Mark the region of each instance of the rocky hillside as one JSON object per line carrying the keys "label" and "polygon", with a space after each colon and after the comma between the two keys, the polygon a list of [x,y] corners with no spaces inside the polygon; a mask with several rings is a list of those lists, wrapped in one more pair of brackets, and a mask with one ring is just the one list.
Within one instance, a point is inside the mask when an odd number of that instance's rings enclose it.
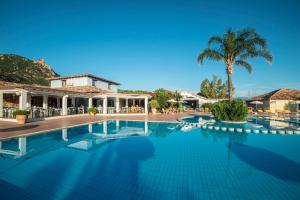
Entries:
{"label": "rocky hillside", "polygon": [[0,54],[0,81],[5,81],[19,83],[32,84],[49,85],[49,80],[48,82],[47,78],[58,76],[58,74],[52,70],[50,66],[45,63],[44,60],[31,60],[27,58],[18,55],[10,54]]}

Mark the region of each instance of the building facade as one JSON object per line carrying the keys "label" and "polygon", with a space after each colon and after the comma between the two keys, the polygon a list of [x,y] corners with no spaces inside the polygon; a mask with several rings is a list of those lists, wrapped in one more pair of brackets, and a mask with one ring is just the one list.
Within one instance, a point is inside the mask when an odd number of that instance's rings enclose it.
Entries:
{"label": "building facade", "polygon": [[261,101],[262,103],[263,104],[257,106],[261,108],[261,109],[266,110],[270,110],[270,112],[275,113],[279,112],[288,111],[297,112],[297,106],[294,102],[297,100],[300,100],[300,91],[298,90],[287,89],[283,88],[285,89],[280,89],[276,90],[257,96],[254,97],[247,101],[248,106],[255,106],[250,104],[253,101]]}
{"label": "building facade", "polygon": [[182,101],[183,99],[184,105],[185,105],[193,109],[196,109],[201,108],[202,104],[207,103],[214,103],[219,101],[223,99],[209,99],[198,94],[190,92],[185,91],[181,91],[180,94],[182,97]]}
{"label": "building facade", "polygon": [[5,120],[10,119],[14,119],[13,113],[15,109],[27,110],[31,112],[29,118],[36,119],[70,115],[83,114],[87,113],[88,108],[93,107],[97,109],[98,114],[106,115],[111,114],[119,115],[122,114],[139,114],[143,115],[148,114],[148,100],[152,96],[145,94],[128,94],[118,93],[118,89],[119,83],[89,74],[79,74],[67,76],[57,77],[49,79],[50,81],[50,87],[38,85],[32,85],[7,82],[0,81],[0,119]]}

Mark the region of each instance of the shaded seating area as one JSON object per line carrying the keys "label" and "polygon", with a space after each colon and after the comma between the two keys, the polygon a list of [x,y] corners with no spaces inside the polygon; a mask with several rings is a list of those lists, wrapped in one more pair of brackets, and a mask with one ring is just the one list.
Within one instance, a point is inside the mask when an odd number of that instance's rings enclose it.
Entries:
{"label": "shaded seating area", "polygon": [[110,114],[127,113],[148,114],[148,101],[149,95],[126,94],[110,93],[98,89],[94,91],[89,88],[87,90],[83,90],[85,87],[78,91],[78,87],[74,88],[52,88],[44,86],[11,83],[7,82],[0,82],[0,119],[15,119],[14,111],[19,110],[27,110],[31,114],[27,115],[29,119],[35,119],[60,116],[84,114],[87,113],[89,108],[94,107],[96,108],[98,114]]}

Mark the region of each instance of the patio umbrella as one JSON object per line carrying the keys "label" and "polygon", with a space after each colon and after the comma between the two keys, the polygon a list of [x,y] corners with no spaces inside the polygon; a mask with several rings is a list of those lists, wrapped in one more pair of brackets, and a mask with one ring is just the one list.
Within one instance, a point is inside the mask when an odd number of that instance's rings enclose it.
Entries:
{"label": "patio umbrella", "polygon": [[251,104],[255,104],[256,106],[256,112],[257,110],[257,105],[260,105],[264,103],[260,101],[253,101],[249,103]]}
{"label": "patio umbrella", "polygon": [[[257,105],[260,105],[264,103],[260,101],[253,101],[249,103],[251,104],[255,104],[256,106],[256,113],[257,111]],[[255,120],[256,118],[255,122],[256,121],[255,125],[256,124],[257,127],[257,113],[256,114]]]}
{"label": "patio umbrella", "polygon": [[166,102],[172,103],[176,103],[177,101],[173,99],[171,99]]}

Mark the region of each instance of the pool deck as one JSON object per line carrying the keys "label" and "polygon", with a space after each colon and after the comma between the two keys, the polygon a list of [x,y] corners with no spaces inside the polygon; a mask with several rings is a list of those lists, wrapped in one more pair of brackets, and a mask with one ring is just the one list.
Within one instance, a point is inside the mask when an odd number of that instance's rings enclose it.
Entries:
{"label": "pool deck", "polygon": [[87,115],[83,116],[78,116],[62,118],[42,121],[37,121],[28,123],[24,125],[19,125],[14,122],[8,122],[0,121],[0,140],[6,139],[14,137],[36,134],[40,132],[44,132],[50,130],[65,128],[77,125],[90,123],[99,121],[108,120],[140,120],[145,121],[145,120],[149,121],[172,122],[178,122],[178,118],[191,115],[202,114],[198,112],[184,112],[186,113],[170,114],[163,114],[151,115],[153,114],[143,116],[133,115],[111,116],[91,116]]}

